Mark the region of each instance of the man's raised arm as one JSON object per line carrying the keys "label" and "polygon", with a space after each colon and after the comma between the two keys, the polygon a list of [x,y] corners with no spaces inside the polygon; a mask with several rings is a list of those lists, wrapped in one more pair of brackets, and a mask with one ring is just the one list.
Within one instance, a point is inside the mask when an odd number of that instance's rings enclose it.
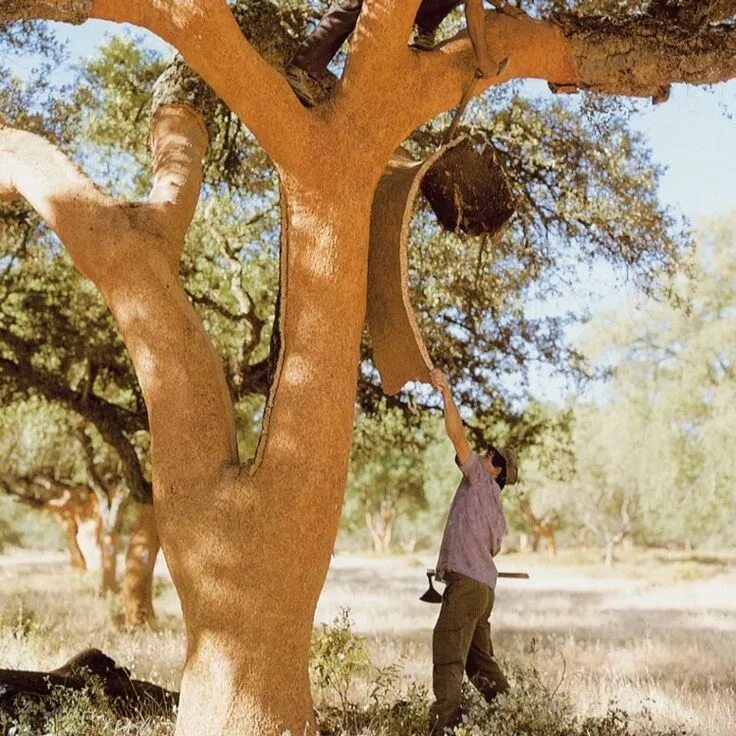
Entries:
{"label": "man's raised arm", "polygon": [[441,370],[435,368],[430,371],[430,377],[433,387],[441,392],[444,409],[444,418],[447,435],[453,443],[460,465],[466,463],[471,454],[471,448],[466,437],[464,427],[457,407],[454,401],[447,379]]}

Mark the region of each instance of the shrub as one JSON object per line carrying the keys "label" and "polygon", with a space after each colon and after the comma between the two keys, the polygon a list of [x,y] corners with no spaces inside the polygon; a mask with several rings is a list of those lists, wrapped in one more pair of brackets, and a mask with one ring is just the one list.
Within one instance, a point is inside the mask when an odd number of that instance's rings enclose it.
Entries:
{"label": "shrub", "polygon": [[145,711],[141,709],[123,718],[114,709],[102,690],[100,682],[91,677],[83,690],[55,689],[50,697],[41,700],[29,697],[16,698],[13,709],[0,711],[0,733],[4,736],[174,736],[174,722],[169,716]]}

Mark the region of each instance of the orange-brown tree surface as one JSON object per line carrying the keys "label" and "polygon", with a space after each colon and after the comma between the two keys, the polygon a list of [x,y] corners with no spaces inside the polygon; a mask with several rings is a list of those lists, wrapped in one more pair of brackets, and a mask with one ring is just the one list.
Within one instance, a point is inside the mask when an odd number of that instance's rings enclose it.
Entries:
{"label": "orange-brown tree surface", "polygon": [[[243,36],[225,0],[6,0],[0,7],[0,19],[49,18],[76,23],[96,17],[145,27],[174,46],[253,133],[278,168],[282,202],[280,353],[256,458],[245,465],[238,456],[232,407],[222,364],[182,287],[177,269],[184,238],[199,195],[207,132],[201,113],[186,103],[161,104],[153,115],[151,134],[155,173],[148,201],[133,206],[103,193],[55,147],[33,134],[5,126],[0,129],[0,197],[24,197],[58,235],[80,272],[95,283],[116,319],[135,366],[146,402],[151,430],[155,518],[161,545],[182,603],[187,639],[177,734],[301,734],[315,731],[307,668],[312,620],[336,535],[346,481],[361,331],[365,317],[369,237],[374,193],[393,152],[416,127],[457,103],[474,70],[472,48],[464,33],[426,54],[406,46],[419,0],[366,0],[341,80],[330,100],[309,111],[301,105],[284,79]],[[558,90],[587,89],[601,93],[663,97],[670,82],[713,83],[736,76],[736,41],[730,25],[717,22],[734,15],[734,1],[700,2],[657,2],[699,24],[699,34],[684,33],[679,24],[641,15],[618,23],[599,18],[536,19],[488,12],[487,32],[491,46],[511,58],[502,76],[479,85],[477,91],[513,78],[545,78]]]}

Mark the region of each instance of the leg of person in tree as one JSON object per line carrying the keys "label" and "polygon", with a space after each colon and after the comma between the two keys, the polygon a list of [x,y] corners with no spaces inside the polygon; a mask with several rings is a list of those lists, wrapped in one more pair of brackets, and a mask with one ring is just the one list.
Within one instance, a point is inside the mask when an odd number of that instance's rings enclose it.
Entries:
{"label": "leg of person in tree", "polygon": [[311,106],[317,103],[314,91],[319,79],[324,73],[341,46],[354,30],[362,7],[362,0],[334,0],[314,30],[298,48],[287,69],[287,77],[295,92],[304,103]]}
{"label": "leg of person in tree", "polygon": [[424,0],[421,4],[416,16],[414,33],[410,42],[411,46],[420,50],[432,50],[435,45],[435,33],[445,18],[457,7],[462,4],[462,0]]}
{"label": "leg of person in tree", "polygon": [[[478,61],[478,68],[482,76],[489,77],[502,73],[508,63],[508,56],[497,60],[491,56],[485,36],[485,13],[482,0],[465,0],[465,13],[468,32]],[[409,45],[420,50],[432,50],[435,45],[435,34],[437,29],[450,12],[461,4],[461,0],[424,0],[420,6],[416,19],[414,32]],[[522,12],[517,8],[508,4],[503,0],[490,0],[490,4],[501,12],[515,15]]]}
{"label": "leg of person in tree", "polygon": [[448,573],[445,578],[446,584],[440,613],[433,635],[433,688],[436,699],[430,709],[429,733],[437,736],[456,724],[460,715],[460,698],[463,675],[476,628],[489,605],[489,593],[491,589],[463,575]]}
{"label": "leg of person in tree", "polygon": [[465,671],[470,680],[488,702],[492,702],[497,695],[509,692],[509,683],[494,656],[490,632],[490,617],[494,603],[495,593],[491,588],[489,603],[483,615],[476,625],[466,662]]}

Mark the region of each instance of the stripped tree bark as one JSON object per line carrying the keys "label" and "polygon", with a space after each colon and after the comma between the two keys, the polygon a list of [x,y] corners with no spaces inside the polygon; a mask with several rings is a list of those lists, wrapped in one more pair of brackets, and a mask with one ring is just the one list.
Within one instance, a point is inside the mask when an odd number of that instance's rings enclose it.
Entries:
{"label": "stripped tree bark", "polygon": [[[5,126],[0,129],[0,197],[24,196],[60,237],[79,270],[96,284],[116,318],[135,366],[147,404],[152,440],[154,502],[158,532],[181,602],[188,634],[177,727],[177,734],[301,734],[315,730],[307,670],[311,623],[334,544],[346,480],[361,333],[365,314],[369,235],[374,191],[395,149],[417,126],[457,103],[474,69],[472,49],[464,33],[428,53],[416,53],[406,46],[419,0],[369,0],[365,3],[341,82],[327,104],[304,110],[285,81],[244,38],[225,0],[128,0],[13,0],[3,4],[0,19],[48,17],[77,23],[89,17],[141,25],[172,44],[245,123],[275,163],[280,174],[283,218],[279,358],[256,458],[242,465],[237,453],[232,407],[220,361],[178,279],[178,259],[199,192],[207,131],[195,102],[185,100],[157,106],[152,119],[153,185],[147,202],[130,206],[101,192],[53,146],[33,135]],[[696,39],[648,17],[623,25],[582,18],[540,20],[487,13],[487,33],[492,46],[511,59],[503,75],[478,85],[478,91],[513,78],[543,78],[560,90],[591,89],[601,93],[655,95],[672,82],[713,83],[736,75],[736,42],[729,26],[704,25]]]}
{"label": "stripped tree bark", "polygon": [[80,431],[78,435],[86,463],[88,483],[96,498],[99,518],[98,539],[101,555],[101,572],[100,595],[118,591],[117,574],[117,560],[120,526],[122,522],[121,511],[129,496],[129,489],[121,484],[110,484],[98,474],[94,449],[86,432]]}
{"label": "stripped tree bark", "polygon": [[124,573],[121,591],[125,621],[127,627],[137,627],[153,623],[156,617],[153,605],[153,576],[159,545],[152,504],[140,504],[137,517],[127,547]]}
{"label": "stripped tree bark", "polygon": [[55,496],[44,503],[42,508],[51,512],[58,520],[64,531],[72,569],[83,571],[87,570],[87,562],[79,545],[78,536],[81,525],[94,519],[97,515],[95,498],[88,488],[81,486],[63,489],[60,495]]}
{"label": "stripped tree bark", "polygon": [[389,499],[385,499],[381,502],[380,511],[374,514],[368,507],[365,513],[366,526],[371,536],[373,543],[375,554],[386,554],[390,553],[393,534],[393,528],[396,516],[396,507],[394,502]]}

